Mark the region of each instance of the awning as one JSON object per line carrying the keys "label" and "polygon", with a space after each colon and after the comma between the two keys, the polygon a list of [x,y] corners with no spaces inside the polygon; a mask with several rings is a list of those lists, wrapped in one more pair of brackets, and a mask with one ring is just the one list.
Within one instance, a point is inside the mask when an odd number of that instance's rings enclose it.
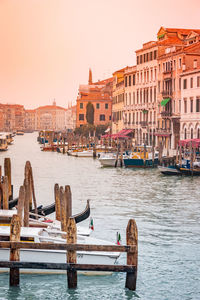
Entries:
{"label": "awning", "polygon": [[161,106],[165,106],[170,100],[172,98],[166,98],[161,101]]}
{"label": "awning", "polygon": [[107,134],[100,137],[102,138],[106,138],[119,139],[123,139],[130,138],[133,131],[132,129],[124,129],[115,134],[111,134],[113,135]]}
{"label": "awning", "polygon": [[180,140],[179,142],[179,146],[185,147],[183,146],[190,147],[191,144],[193,148],[194,147],[198,148],[200,145],[200,139],[188,139],[184,140]]}

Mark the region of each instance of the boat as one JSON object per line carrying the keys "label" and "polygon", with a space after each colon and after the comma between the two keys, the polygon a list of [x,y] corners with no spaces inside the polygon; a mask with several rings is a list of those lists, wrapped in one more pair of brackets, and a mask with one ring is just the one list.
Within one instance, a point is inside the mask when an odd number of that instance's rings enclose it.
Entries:
{"label": "boat", "polygon": [[[37,243],[48,243],[46,242],[66,244],[66,239],[62,238],[63,234],[67,233],[57,230],[45,228],[25,227],[21,227],[20,240],[23,241]],[[35,263],[33,262],[54,263],[52,262],[61,263],[66,263],[66,251],[62,250],[56,250],[24,249],[20,249],[20,262],[28,262]],[[93,264],[114,265],[119,257],[121,252],[93,252],[77,251],[77,264]],[[94,238],[78,235],[77,236],[77,243],[80,244],[110,245],[114,245],[113,243],[106,241]],[[20,273],[35,273],[60,274],[66,273],[66,271],[60,270],[48,270],[20,269]],[[10,235],[10,230],[9,226],[0,226],[0,241],[9,241]],[[6,248],[1,248],[0,253],[1,261],[9,261],[10,253],[10,249]],[[8,272],[8,269],[0,268],[0,272]]]}
{"label": "boat", "polygon": [[123,154],[123,158],[121,161],[121,154],[118,155],[118,159],[117,157],[117,153],[111,153],[107,152],[109,153],[99,153],[98,155],[98,159],[100,163],[103,167],[120,167],[124,166],[124,158],[125,160],[128,156],[129,157],[127,152],[124,152]]}
{"label": "boat", "polygon": [[8,146],[9,145],[11,145],[13,141],[13,137],[12,133],[6,132],[1,132],[0,134],[0,138],[2,136],[6,138]]}
{"label": "boat", "polygon": [[82,150],[78,151],[72,150],[67,151],[67,153],[69,156],[82,157],[93,157],[93,150],[89,150],[89,149],[87,150]]}
{"label": "boat", "polygon": [[[76,214],[73,216],[71,217],[75,218],[76,223],[79,223],[87,219],[90,215],[90,204],[88,199],[87,202],[85,209],[80,213]],[[52,203],[52,204],[45,206],[41,205],[37,207],[37,209],[38,215],[42,216],[46,216],[55,212],[55,203]],[[16,198],[14,199],[9,201],[9,209],[10,209],[14,208],[17,204],[18,200],[18,198]],[[35,209],[33,209],[29,212],[34,213],[35,211]],[[33,216],[32,214],[32,218],[36,218]]]}
{"label": "boat", "polygon": [[152,147],[150,146],[136,146],[130,154],[130,155],[125,158],[124,159],[124,165],[127,169],[127,167],[140,168],[148,168],[157,167],[159,162],[158,155],[159,155],[158,151],[155,151],[154,156],[154,160],[153,158]]}
{"label": "boat", "polygon": [[0,151],[7,151],[8,149],[7,139],[5,135],[0,135]]}
{"label": "boat", "polygon": [[187,164],[183,164],[179,166],[179,172],[180,170],[181,174],[191,176],[200,176],[200,161],[197,161],[193,162],[193,166],[191,168],[190,161],[191,160],[186,160],[187,162]]}
{"label": "boat", "polygon": [[16,133],[16,135],[24,135],[24,131],[20,130],[17,130]]}
{"label": "boat", "polygon": [[172,165],[170,166],[166,166],[168,167],[162,166],[158,166],[159,171],[163,174],[166,175],[182,175],[182,174],[178,168],[176,166]]}

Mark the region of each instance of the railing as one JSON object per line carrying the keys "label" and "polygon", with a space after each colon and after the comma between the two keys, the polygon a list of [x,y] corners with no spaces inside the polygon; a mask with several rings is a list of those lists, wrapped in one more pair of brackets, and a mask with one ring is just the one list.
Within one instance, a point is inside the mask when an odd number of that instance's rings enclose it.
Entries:
{"label": "railing", "polygon": [[148,122],[146,121],[141,121],[140,124],[142,127],[146,127],[148,124]]}
{"label": "railing", "polygon": [[162,113],[161,111],[161,116],[164,117],[171,117],[172,116],[172,112],[168,111],[163,111]]}

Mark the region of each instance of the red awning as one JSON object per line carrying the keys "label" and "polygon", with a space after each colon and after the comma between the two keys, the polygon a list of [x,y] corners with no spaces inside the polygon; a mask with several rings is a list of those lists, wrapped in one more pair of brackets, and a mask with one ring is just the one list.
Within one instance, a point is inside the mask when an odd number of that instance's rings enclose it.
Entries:
{"label": "red awning", "polygon": [[109,135],[111,134],[107,134],[100,137],[102,138],[106,138],[119,139],[125,139],[130,137],[129,135],[134,131],[131,129],[124,129],[115,134]]}
{"label": "red awning", "polygon": [[188,146],[192,145],[192,147],[196,147],[196,148],[200,146],[200,139],[186,139],[184,140],[180,140],[179,142],[179,146],[185,147],[184,146],[190,147]]}

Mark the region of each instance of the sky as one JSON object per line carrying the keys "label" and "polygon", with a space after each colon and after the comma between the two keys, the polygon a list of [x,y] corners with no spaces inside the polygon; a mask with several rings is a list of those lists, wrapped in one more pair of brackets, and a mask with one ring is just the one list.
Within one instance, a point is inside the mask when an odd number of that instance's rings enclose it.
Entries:
{"label": "sky", "polygon": [[65,107],[76,103],[78,92],[79,84],[87,84],[88,80],[89,68],[92,68],[93,81],[101,80],[111,77],[113,72],[126,66],[133,66],[135,62],[135,50],[140,49],[143,43],[156,39],[157,33],[161,26],[177,28],[200,28],[200,20],[199,16],[200,6],[200,0],[122,0],[0,0],[0,103],[16,103],[24,105],[28,109],[35,108],[39,106],[52,104],[54,99],[58,105]]}

